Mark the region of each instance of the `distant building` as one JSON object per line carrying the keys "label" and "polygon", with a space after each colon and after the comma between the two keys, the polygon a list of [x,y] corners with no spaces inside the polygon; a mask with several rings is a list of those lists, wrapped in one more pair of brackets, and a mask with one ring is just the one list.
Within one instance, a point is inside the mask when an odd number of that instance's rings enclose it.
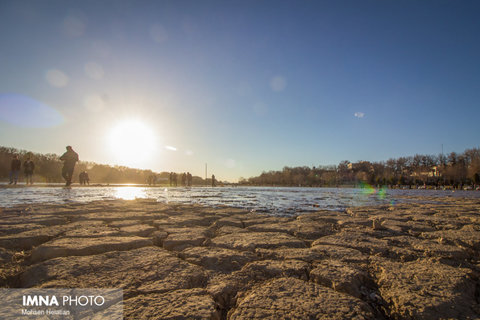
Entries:
{"label": "distant building", "polygon": [[351,170],[356,171],[373,172],[374,170],[373,164],[368,161],[360,161],[356,163],[349,163],[348,165],[348,169]]}
{"label": "distant building", "polygon": [[411,175],[411,176],[416,177],[436,177],[440,176],[440,174],[437,166],[433,166],[429,171],[425,171],[413,172]]}

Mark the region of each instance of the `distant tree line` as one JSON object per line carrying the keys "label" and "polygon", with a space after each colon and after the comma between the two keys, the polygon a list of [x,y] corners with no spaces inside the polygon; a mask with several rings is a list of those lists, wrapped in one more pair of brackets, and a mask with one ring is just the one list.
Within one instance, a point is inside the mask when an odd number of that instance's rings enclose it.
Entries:
{"label": "distant tree line", "polygon": [[313,167],[285,167],[280,171],[272,171],[264,172],[258,176],[247,179],[241,178],[239,184],[243,185],[284,186],[308,186],[312,187],[325,186],[357,185],[361,183],[368,183],[372,185],[411,186],[450,186],[454,188],[461,188],[468,186],[480,185],[480,148],[466,149],[461,155],[453,152],[447,155],[418,155],[407,157],[402,157],[380,162],[359,161],[354,163],[347,161],[342,161],[337,165]]}
{"label": "distant tree line", "polygon": [[[76,164],[74,175],[74,181],[78,181],[78,176],[80,172],[87,171],[90,179],[90,183],[106,183],[110,184],[129,183],[143,184],[147,183],[164,185],[168,185],[169,172],[165,172],[157,173],[150,170],[145,170],[129,168],[124,166],[112,166],[100,164],[92,162],[81,161]],[[22,162],[22,168],[21,172],[23,173],[23,163],[28,156],[35,162],[34,182],[56,183],[64,181],[61,175],[61,170],[63,163],[59,160],[59,156],[55,154],[41,154],[13,148],[4,147],[0,147],[0,180],[7,181],[9,176],[13,156],[17,154]],[[192,185],[203,185],[208,182],[198,176],[194,176],[192,180]]]}

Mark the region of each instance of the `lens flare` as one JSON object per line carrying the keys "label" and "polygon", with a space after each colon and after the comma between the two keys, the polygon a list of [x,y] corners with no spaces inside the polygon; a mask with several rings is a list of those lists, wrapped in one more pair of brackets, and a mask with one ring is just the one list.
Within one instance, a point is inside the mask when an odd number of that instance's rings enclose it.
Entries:
{"label": "lens flare", "polygon": [[70,37],[77,37],[81,36],[85,33],[86,25],[83,19],[82,20],[79,16],[75,16],[71,15],[64,18],[63,25],[65,34],[66,34]]}
{"label": "lens flare", "polygon": [[370,184],[364,182],[360,182],[360,187],[362,191],[360,192],[364,195],[371,195],[376,193],[375,187],[374,189]]}
{"label": "lens flare", "polygon": [[44,128],[51,127],[61,124],[64,120],[63,116],[57,111],[49,106],[28,97],[16,94],[2,94],[0,97],[0,121],[3,121],[19,127]]}
{"label": "lens flare", "polygon": [[375,195],[381,200],[385,200],[387,195],[387,187],[385,186],[381,186],[381,187],[377,189],[369,184],[365,182],[360,182],[360,184],[361,194],[367,196]]}
{"label": "lens flare", "polygon": [[57,69],[51,69],[46,72],[45,77],[45,78],[49,84],[53,87],[60,88],[67,86],[69,79],[67,75],[62,71]]}
{"label": "lens flare", "polygon": [[270,82],[271,89],[276,92],[280,92],[284,90],[286,88],[287,82],[285,77],[281,76],[276,76],[272,78]]}
{"label": "lens flare", "polygon": [[386,186],[382,186],[378,191],[378,195],[379,199],[384,200],[386,198],[386,194],[387,190]]}

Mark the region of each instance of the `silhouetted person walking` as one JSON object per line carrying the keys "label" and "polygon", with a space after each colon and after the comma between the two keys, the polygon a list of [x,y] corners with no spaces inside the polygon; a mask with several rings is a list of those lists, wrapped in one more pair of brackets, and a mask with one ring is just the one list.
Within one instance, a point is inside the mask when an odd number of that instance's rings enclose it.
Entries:
{"label": "silhouetted person walking", "polygon": [[32,185],[33,183],[33,174],[35,166],[34,162],[32,161],[30,157],[27,157],[27,159],[24,163],[23,165],[24,167],[25,181],[28,186],[28,184]]}
{"label": "silhouetted person walking", "polygon": [[64,165],[62,169],[62,176],[66,181],[66,186],[70,186],[72,182],[73,173],[76,162],[79,160],[78,154],[73,150],[71,146],[66,147],[67,151],[59,158],[64,162]]}
{"label": "silhouetted person walking", "polygon": [[10,180],[9,184],[13,184],[11,183],[17,184],[19,174],[21,166],[21,162],[18,158],[18,155],[14,155],[14,156],[11,162]]}
{"label": "silhouetted person walking", "polygon": [[215,184],[216,179],[215,181],[215,175],[212,174],[212,180],[211,178],[212,182],[211,180],[212,184],[212,187],[215,187],[216,183]]}
{"label": "silhouetted person walking", "polygon": [[83,185],[84,183],[84,172],[80,172],[79,177],[79,181],[80,185]]}
{"label": "silhouetted person walking", "polygon": [[156,175],[153,174],[149,176],[147,180],[148,180],[148,183],[151,187],[151,185],[155,186],[156,184],[156,179],[157,179]]}
{"label": "silhouetted person walking", "polygon": [[86,185],[88,183],[89,185],[89,177],[87,172],[85,171],[84,171],[79,174],[79,181],[80,185]]}
{"label": "silhouetted person walking", "polygon": [[88,172],[84,171],[84,185],[87,184],[89,185],[89,177]]}
{"label": "silhouetted person walking", "polygon": [[188,171],[187,173],[187,186],[191,186],[192,184],[192,176]]}
{"label": "silhouetted person walking", "polygon": [[186,181],[187,177],[186,173],[183,173],[181,177],[181,182],[182,186],[186,186]]}

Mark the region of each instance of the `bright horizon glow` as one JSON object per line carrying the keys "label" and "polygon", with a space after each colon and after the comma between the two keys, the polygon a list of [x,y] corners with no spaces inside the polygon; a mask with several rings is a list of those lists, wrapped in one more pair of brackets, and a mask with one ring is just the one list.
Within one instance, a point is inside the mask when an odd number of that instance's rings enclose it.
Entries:
{"label": "bright horizon glow", "polygon": [[153,131],[150,127],[140,120],[125,120],[116,124],[110,131],[107,138],[107,143],[110,151],[113,156],[116,163],[131,167],[142,167],[147,159],[152,157],[156,148],[156,140],[157,140]]}

